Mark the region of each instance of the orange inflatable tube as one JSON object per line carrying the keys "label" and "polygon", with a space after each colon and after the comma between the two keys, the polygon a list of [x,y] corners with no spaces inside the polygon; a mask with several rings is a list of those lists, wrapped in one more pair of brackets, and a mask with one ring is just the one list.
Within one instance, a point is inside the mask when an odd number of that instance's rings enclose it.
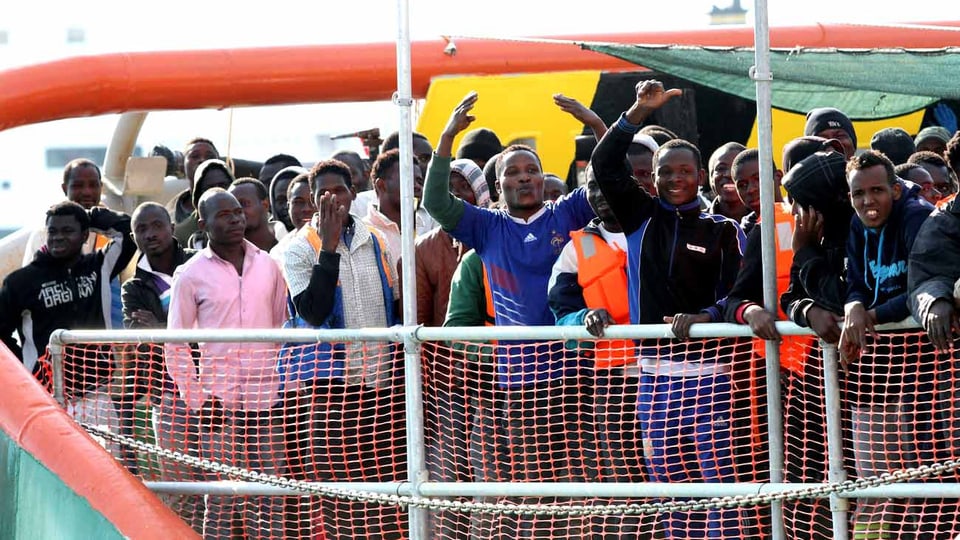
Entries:
{"label": "orange inflatable tube", "polygon": [[[277,104],[388,100],[396,87],[396,51],[394,43],[215,50],[130,53],[77,57],[0,72],[0,129],[58,119],[142,110],[188,109]],[[476,39],[456,39],[457,54],[445,55],[443,40],[412,42],[411,47],[413,96],[423,98],[432,78],[440,75],[524,73],[582,70],[635,70],[635,65],[567,43],[538,43]],[[824,24],[770,29],[772,47],[802,46],[854,48],[881,47],[936,48],[957,44],[959,22],[935,23],[943,28]],[[753,45],[753,28],[740,27],[702,30],[595,35],[557,36],[558,40],[733,46]]]}
{"label": "orange inflatable tube", "polygon": [[22,366],[19,360],[5,347],[0,344],[0,378],[5,388],[0,394],[0,427],[9,437],[61,480],[115,526],[118,531],[127,538],[166,540],[172,538],[197,538],[196,533],[168,508],[136,478],[127,472],[123,467],[67,416],[65,412]]}

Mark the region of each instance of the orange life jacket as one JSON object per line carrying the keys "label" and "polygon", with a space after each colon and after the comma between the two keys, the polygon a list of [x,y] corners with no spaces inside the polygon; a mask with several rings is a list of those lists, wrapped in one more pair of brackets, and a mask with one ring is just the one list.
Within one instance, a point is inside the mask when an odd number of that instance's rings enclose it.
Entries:
{"label": "orange life jacket", "polygon": [[952,194],[943,198],[936,203],[936,208],[941,209],[946,208],[949,203],[956,198],[957,194]]}
{"label": "orange life jacket", "polygon": [[[792,239],[795,221],[789,206],[783,202],[774,206],[776,210],[774,222],[776,245],[776,276],[778,299],[787,289],[790,282],[790,272],[793,260]],[[809,336],[783,336],[780,348],[780,363],[782,367],[798,374],[802,374],[807,355],[812,345],[813,338]],[[765,340],[753,339],[753,350],[760,357],[766,357]],[[788,320],[787,316],[778,300],[777,305],[778,316],[782,320]]]}
{"label": "orange life jacket", "polygon": [[484,326],[495,326],[495,314],[491,288],[485,263],[481,263],[484,293],[485,299],[485,315]]}
{"label": "orange life jacket", "polygon": [[[593,309],[605,308],[617,324],[629,324],[630,320],[626,269],[627,253],[616,246],[608,244],[599,234],[579,230],[570,233],[578,261],[578,282],[582,289],[583,298],[588,308]],[[595,368],[604,369],[624,365],[635,358],[633,340],[600,340],[595,342],[594,348]]]}

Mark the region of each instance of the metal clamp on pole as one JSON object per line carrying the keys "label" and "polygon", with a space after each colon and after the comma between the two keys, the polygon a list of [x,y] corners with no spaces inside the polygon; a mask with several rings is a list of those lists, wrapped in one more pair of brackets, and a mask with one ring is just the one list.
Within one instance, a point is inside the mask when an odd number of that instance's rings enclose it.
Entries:
{"label": "metal clamp on pole", "polygon": [[53,384],[53,397],[61,407],[66,407],[64,387],[64,359],[63,346],[60,335],[61,330],[56,330],[51,335],[48,345],[51,363]]}
{"label": "metal clamp on pole", "polygon": [[412,107],[414,102],[412,98],[408,96],[401,96],[399,92],[394,92],[391,98],[392,102],[396,105],[402,107]]}
{"label": "metal clamp on pole", "polygon": [[751,80],[758,82],[773,82],[773,76],[772,71],[762,72],[758,71],[757,66],[751,66],[748,71],[748,75]]}

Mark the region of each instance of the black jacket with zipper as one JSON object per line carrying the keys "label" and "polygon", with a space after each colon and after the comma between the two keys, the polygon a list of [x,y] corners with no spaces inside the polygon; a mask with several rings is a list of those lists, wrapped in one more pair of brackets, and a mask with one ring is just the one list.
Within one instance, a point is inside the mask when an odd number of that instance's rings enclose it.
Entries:
{"label": "black jacket with zipper", "polygon": [[679,206],[671,205],[659,198],[648,195],[632,176],[624,157],[633,135],[618,124],[609,129],[597,146],[591,158],[593,171],[601,190],[627,237],[629,298],[632,324],[663,324],[663,317],[683,313],[709,312],[714,321],[721,321],[721,313],[714,305],[724,298],[734,283],[739,270],[745,238],[739,227],[733,220],[701,212],[698,198]]}

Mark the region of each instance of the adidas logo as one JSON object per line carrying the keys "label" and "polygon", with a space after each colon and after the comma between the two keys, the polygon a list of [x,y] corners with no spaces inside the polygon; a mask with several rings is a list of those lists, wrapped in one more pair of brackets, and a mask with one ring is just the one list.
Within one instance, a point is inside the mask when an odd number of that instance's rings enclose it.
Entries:
{"label": "adidas logo", "polygon": [[523,242],[525,243],[529,243],[537,241],[537,239],[532,233],[528,233],[528,235],[524,238]]}

